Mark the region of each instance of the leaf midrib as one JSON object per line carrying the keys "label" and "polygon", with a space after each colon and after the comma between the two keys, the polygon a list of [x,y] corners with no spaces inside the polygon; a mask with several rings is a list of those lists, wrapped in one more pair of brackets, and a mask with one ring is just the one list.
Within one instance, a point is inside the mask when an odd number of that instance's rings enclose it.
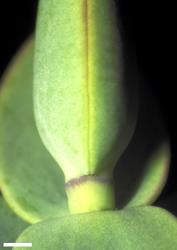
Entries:
{"label": "leaf midrib", "polygon": [[85,45],[86,51],[86,86],[87,112],[87,117],[86,121],[87,125],[87,138],[86,147],[88,151],[87,152],[87,157],[88,169],[90,169],[90,128],[91,124],[90,123],[90,86],[90,75],[89,77],[90,70],[90,66],[89,62],[90,56],[90,44],[89,37],[90,33],[89,20],[89,5],[88,0],[85,0],[84,3],[84,19],[85,29],[86,47]]}

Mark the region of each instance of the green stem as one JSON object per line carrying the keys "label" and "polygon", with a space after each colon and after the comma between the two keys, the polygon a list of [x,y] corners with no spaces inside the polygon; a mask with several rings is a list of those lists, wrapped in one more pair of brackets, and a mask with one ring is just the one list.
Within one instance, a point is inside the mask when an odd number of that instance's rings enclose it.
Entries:
{"label": "green stem", "polygon": [[92,176],[86,175],[88,176],[81,176],[80,178],[69,181],[66,185],[66,191],[68,198],[69,209],[72,214],[81,213],[104,210],[113,210],[115,207],[115,196],[114,192],[113,185],[110,179],[104,177]]}

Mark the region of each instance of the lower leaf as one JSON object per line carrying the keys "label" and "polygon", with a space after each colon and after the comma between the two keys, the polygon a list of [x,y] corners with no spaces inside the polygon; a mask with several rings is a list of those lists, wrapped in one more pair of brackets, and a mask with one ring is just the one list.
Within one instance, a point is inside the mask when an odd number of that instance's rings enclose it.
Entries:
{"label": "lower leaf", "polygon": [[[50,250],[48,249],[57,250],[61,249],[64,250],[101,250],[99,249],[106,250],[151,250],[177,250],[177,220],[168,212],[160,208],[147,206],[148,207],[141,207],[133,208],[117,211],[106,211],[91,213],[68,216],[60,218],[48,220],[35,224],[28,228],[19,238],[16,242],[32,242],[33,246],[33,250]],[[26,248],[19,248],[22,250]]]}

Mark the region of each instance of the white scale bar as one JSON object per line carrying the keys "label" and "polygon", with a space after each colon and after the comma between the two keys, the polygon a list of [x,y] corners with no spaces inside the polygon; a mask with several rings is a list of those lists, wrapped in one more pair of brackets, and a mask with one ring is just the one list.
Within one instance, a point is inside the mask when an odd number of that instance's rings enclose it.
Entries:
{"label": "white scale bar", "polygon": [[32,247],[32,243],[3,243],[3,247]]}

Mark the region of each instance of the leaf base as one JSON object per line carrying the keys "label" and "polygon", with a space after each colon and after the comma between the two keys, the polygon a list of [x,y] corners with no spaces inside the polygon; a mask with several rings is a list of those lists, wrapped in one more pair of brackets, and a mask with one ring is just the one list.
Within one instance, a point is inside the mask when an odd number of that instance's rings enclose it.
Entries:
{"label": "leaf base", "polygon": [[68,197],[68,201],[69,209],[72,214],[81,213],[85,213],[94,211],[107,210],[113,210],[115,207],[115,196],[113,187],[112,182],[110,179],[104,177],[92,176],[89,175],[85,176],[81,176],[80,178],[69,181],[66,185],[66,192]]}

